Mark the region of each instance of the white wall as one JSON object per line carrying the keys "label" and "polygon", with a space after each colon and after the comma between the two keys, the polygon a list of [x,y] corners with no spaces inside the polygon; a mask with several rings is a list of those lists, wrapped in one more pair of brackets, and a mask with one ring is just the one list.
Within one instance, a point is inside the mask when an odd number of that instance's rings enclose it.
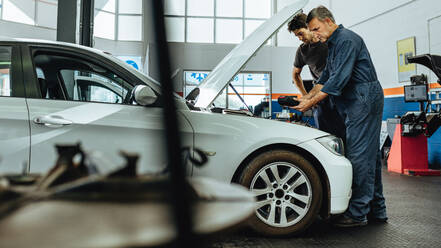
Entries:
{"label": "white wall", "polygon": [[[432,19],[428,20],[429,43],[429,51],[432,55],[433,54],[441,55],[441,12],[440,15]],[[435,82],[437,78],[434,73],[431,73],[430,78],[431,82]]]}
{"label": "white wall", "polygon": [[428,21],[429,29],[430,43],[430,51],[431,53],[435,53],[441,55],[441,12],[440,15]]}
{"label": "white wall", "polygon": [[[56,41],[56,29],[48,28],[25,24],[1,20],[0,19],[0,24],[1,36],[5,37],[18,38],[36,39],[49,40]],[[116,55],[139,56],[143,56],[143,43],[134,41],[119,41],[109,40],[98,38],[94,38],[94,47],[96,48],[110,53]]]}
{"label": "white wall", "polygon": [[[52,4],[42,3],[38,2],[38,17],[37,24],[48,26],[48,27],[37,26],[10,21],[0,19],[0,36],[15,38],[24,38],[50,40],[56,40],[57,12],[56,6]],[[143,42],[139,41],[117,41],[98,38],[94,38],[94,47],[105,51],[115,55],[140,56],[145,56],[145,52]],[[26,12],[34,12],[27,9],[34,6],[34,1],[26,0],[20,0],[20,1],[13,2],[19,6],[21,10],[16,12],[24,11]],[[79,27],[77,25],[77,41],[79,36],[78,31]],[[78,16],[80,12],[78,8],[77,12]],[[5,17],[5,11],[4,9],[3,17]],[[28,3],[32,1],[32,5]]]}
{"label": "white wall", "polygon": [[94,37],[94,48],[108,52],[114,55],[137,56],[144,56],[143,48],[143,44],[142,42],[132,41],[118,41],[99,38]]}
{"label": "white wall", "polygon": [[[279,46],[298,47],[301,43],[297,38],[293,39],[294,36],[287,31],[287,27],[282,27],[278,34],[277,43],[278,47]],[[303,11],[306,15],[312,9],[320,5],[321,5],[325,6],[329,8],[330,6],[330,0],[310,0],[303,10]],[[286,6],[296,1],[297,0],[278,0],[277,3],[277,10],[279,11],[285,7]]]}
{"label": "white wall", "polygon": [[[402,86],[398,81],[398,66],[396,42],[405,38],[416,36],[416,54],[420,54],[429,53],[428,24],[428,20],[441,14],[441,5],[439,0],[415,0],[413,1],[402,1],[408,3],[362,22],[349,28],[362,36],[365,41],[370,52],[380,80],[384,88],[389,88]],[[441,25],[432,26],[432,34],[437,34],[440,38],[441,29]],[[343,14],[343,7],[339,10],[335,10],[336,13],[341,13],[342,17],[337,16],[337,20],[344,20],[348,14]],[[332,6],[338,6],[343,3],[347,3],[349,1],[341,0],[332,0]],[[428,73],[428,70],[421,66],[417,66],[417,73]],[[390,7],[388,1],[375,0],[377,5],[383,4]],[[387,8],[379,6],[378,9],[385,9]],[[348,20],[352,20],[352,17],[348,18]],[[441,50],[437,52],[441,55]],[[348,8],[347,12],[351,12]],[[436,46],[435,41],[433,46]]]}
{"label": "white wall", "polygon": [[334,14],[337,21],[343,23],[347,26],[351,26],[355,24],[360,22],[365,21],[372,17],[386,12],[415,0],[368,0],[370,1],[362,0],[331,0],[332,8]]}
{"label": "white wall", "polygon": [[1,29],[0,35],[5,37],[20,38],[45,39],[46,40],[56,40],[56,30],[48,28],[41,27],[8,21],[0,20],[0,31]]}

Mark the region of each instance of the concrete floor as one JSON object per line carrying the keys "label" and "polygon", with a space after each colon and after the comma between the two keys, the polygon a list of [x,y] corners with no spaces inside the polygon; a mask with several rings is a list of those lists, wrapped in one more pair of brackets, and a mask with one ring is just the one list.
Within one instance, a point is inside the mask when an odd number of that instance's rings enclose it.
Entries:
{"label": "concrete floor", "polygon": [[365,227],[351,228],[335,228],[328,221],[318,220],[302,236],[289,238],[268,238],[262,237],[246,229],[240,230],[232,234],[226,234],[219,236],[208,242],[207,247],[217,248],[250,247],[256,248],[265,247],[352,247],[360,248],[365,247],[441,247],[441,177],[411,177],[388,172],[383,170],[383,182],[389,220],[388,224],[369,224]]}

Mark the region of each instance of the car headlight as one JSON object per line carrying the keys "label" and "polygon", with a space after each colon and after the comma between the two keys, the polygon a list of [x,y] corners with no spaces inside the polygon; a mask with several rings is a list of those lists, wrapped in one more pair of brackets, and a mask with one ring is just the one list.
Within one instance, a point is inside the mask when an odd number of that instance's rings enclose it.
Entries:
{"label": "car headlight", "polygon": [[344,156],[344,148],[343,141],[339,138],[335,136],[331,135],[330,136],[326,136],[316,139],[318,142],[334,154]]}

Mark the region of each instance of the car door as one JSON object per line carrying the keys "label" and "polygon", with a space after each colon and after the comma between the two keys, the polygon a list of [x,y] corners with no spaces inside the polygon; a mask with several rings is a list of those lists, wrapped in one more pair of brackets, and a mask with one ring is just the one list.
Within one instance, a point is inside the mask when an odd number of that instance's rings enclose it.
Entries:
{"label": "car door", "polygon": [[0,173],[24,173],[28,172],[30,150],[29,125],[28,109],[27,108],[22,77],[21,58],[19,46],[12,43],[0,43]]}
{"label": "car door", "polygon": [[[36,45],[27,50],[30,61],[26,72],[33,77],[25,80],[36,85],[33,89],[38,89],[34,97],[28,99],[31,131],[31,172],[47,172],[50,167],[54,165],[57,156],[54,145],[61,144],[71,144],[79,142],[86,151],[97,151],[103,154],[99,158],[104,173],[121,166],[124,162],[118,151],[122,150],[140,155],[139,172],[144,173],[155,173],[164,169],[166,165],[163,149],[163,137],[162,108],[155,106],[146,107],[135,105],[129,102],[131,91],[136,84],[142,83],[132,75],[128,75],[124,69],[101,58],[98,62],[96,54],[93,60],[89,54],[82,54],[83,50],[73,51],[60,48],[40,48]],[[183,128],[190,138],[193,132],[188,122],[183,122]]]}

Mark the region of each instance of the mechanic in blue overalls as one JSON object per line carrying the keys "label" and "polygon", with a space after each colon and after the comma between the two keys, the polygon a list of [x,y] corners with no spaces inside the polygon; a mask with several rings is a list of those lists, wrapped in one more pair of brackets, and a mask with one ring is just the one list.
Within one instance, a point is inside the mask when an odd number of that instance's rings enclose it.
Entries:
{"label": "mechanic in blue overalls", "polygon": [[[293,33],[302,43],[297,49],[293,66],[293,81],[303,98],[308,94],[306,90],[301,75],[302,69],[306,64],[308,66],[315,84],[320,77],[325,67],[328,53],[328,48],[326,43],[322,43],[310,30],[309,32],[306,22],[307,16],[303,13],[299,13],[288,23],[288,31]],[[345,141],[345,126],[343,120],[336,110],[334,104],[327,98],[317,104],[313,110],[314,116],[315,126],[319,129],[334,135]]]}
{"label": "mechanic in blue overalls", "polygon": [[335,103],[337,110],[344,119],[346,127],[346,157],[351,161],[353,168],[353,176],[352,195],[348,208],[345,213],[335,220],[334,225],[344,227],[362,226],[367,224],[367,220],[375,222],[387,222],[386,208],[381,178],[381,157],[379,141],[384,101],[383,90],[377,78],[375,69],[364,41],[356,33],[336,24],[332,14],[327,8],[320,6],[315,8],[308,14],[307,21],[309,30],[315,33],[322,42],[328,42],[328,55],[326,67],[316,85],[308,98],[300,99],[301,103],[295,108],[302,112],[306,111],[328,96]]}

